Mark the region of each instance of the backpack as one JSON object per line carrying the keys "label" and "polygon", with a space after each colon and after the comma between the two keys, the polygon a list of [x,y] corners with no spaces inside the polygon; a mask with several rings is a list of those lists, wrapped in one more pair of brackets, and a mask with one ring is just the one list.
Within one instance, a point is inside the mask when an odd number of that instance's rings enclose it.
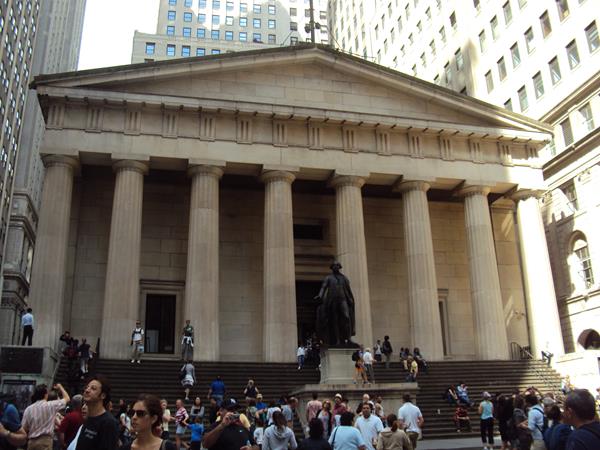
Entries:
{"label": "backpack", "polygon": [[352,361],[357,361],[360,359],[360,355],[358,350],[357,350],[351,354]]}
{"label": "backpack", "polygon": [[384,340],[383,344],[382,345],[382,353],[386,354],[390,354],[393,352],[392,349],[390,342]]}

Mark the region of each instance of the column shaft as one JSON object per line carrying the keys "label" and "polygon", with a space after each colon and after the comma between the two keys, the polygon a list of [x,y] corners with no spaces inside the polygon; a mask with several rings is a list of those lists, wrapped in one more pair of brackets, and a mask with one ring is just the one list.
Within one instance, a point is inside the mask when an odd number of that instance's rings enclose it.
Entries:
{"label": "column shaft", "polygon": [[564,353],[564,349],[554,286],[543,222],[538,201],[534,196],[522,196],[517,193],[517,217],[521,256],[524,277],[532,353],[539,359],[541,350],[549,351],[555,355],[560,355]]}
{"label": "column shaft", "polygon": [[284,171],[268,171],[263,174],[262,179],[265,184],[264,240],[264,357],[266,362],[287,362],[294,361],[297,344],[297,329],[295,283],[295,273],[293,227],[292,194],[291,184],[296,177],[291,173]]}
{"label": "column shaft", "polygon": [[437,285],[430,219],[426,191],[430,188],[426,182],[404,182],[399,187],[403,194],[403,211],[405,246],[408,270],[408,289],[410,313],[410,323],[412,346],[418,347],[432,360],[440,360],[444,357],[440,315],[439,310]]}
{"label": "column shaft", "polygon": [[333,179],[332,185],[336,188],[336,214],[337,258],[342,264],[344,273],[350,282],[355,301],[356,335],[353,341],[371,347],[373,340],[366,249],[362,198],[361,189],[365,182],[364,178],[353,176],[338,176]]}
{"label": "column shaft", "polygon": [[470,275],[471,293],[475,323],[476,356],[485,360],[508,359],[508,346],[507,337],[493,235],[489,208],[487,200],[488,189],[484,187],[475,187],[465,190],[465,219],[468,249]]}
{"label": "column shaft", "polygon": [[189,319],[195,327],[195,339],[197,343],[194,348],[194,360],[215,361],[219,360],[219,180],[223,173],[222,169],[212,166],[199,165],[189,169],[188,173],[192,177],[188,242],[185,305],[184,309],[185,319]]}
{"label": "column shaft", "polygon": [[131,348],[128,344],[136,321],[140,315],[139,283],[143,193],[144,175],[147,171],[146,164],[136,161],[118,161],[114,166],[116,177],[113,202],[104,298],[104,304],[100,347],[103,358],[128,358],[131,353]]}
{"label": "column shaft", "polygon": [[36,242],[31,283],[30,302],[35,319],[33,344],[56,348],[63,330],[63,314],[66,270],[74,171],[78,166],[78,162],[74,158],[59,156],[48,156],[43,158],[46,168]]}

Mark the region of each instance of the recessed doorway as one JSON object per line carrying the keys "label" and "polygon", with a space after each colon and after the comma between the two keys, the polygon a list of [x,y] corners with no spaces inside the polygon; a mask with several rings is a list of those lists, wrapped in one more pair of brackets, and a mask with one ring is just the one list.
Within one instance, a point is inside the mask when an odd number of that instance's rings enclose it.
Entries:
{"label": "recessed doorway", "polygon": [[176,295],[160,294],[146,294],[145,328],[146,332],[145,352],[157,354],[173,354],[175,350],[176,299]]}
{"label": "recessed doorway", "polygon": [[296,302],[297,318],[298,342],[306,343],[307,339],[311,338],[316,331],[316,312],[318,304],[314,298],[319,292],[321,285],[321,281],[296,281]]}

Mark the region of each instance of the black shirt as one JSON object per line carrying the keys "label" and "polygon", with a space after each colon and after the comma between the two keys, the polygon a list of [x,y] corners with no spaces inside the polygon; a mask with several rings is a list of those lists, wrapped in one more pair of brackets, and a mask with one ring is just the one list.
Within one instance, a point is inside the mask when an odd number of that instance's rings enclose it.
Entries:
{"label": "black shirt", "polygon": [[307,438],[302,440],[298,445],[297,450],[331,450],[332,448],[328,441],[322,438],[318,439]]}
{"label": "black shirt", "polygon": [[[160,450],[177,450],[176,445],[172,441],[164,440],[161,444]],[[133,442],[119,448],[119,450],[131,450]]]}
{"label": "black shirt", "polygon": [[[246,445],[254,445],[253,437],[247,429],[238,423],[234,423],[224,428],[215,444],[208,449],[212,450],[230,450],[234,449],[237,450]],[[206,434],[214,430],[219,424],[215,422],[208,430],[205,434]]]}
{"label": "black shirt", "polygon": [[586,424],[578,428],[570,434],[566,447],[567,450],[596,450],[600,448],[600,422],[595,422]]}
{"label": "black shirt", "polygon": [[118,436],[118,423],[110,413],[106,412],[96,417],[88,417],[83,426],[79,435],[76,450],[113,450],[117,448]]}

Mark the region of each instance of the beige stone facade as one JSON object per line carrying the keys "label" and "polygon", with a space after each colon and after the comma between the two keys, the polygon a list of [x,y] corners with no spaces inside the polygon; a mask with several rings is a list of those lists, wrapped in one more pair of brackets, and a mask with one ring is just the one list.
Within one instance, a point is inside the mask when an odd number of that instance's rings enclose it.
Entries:
{"label": "beige stone facade", "polygon": [[[51,244],[65,250],[66,262],[52,260],[40,250],[35,255],[31,302],[35,310],[50,299],[55,307],[38,315],[40,341],[53,346],[62,327],[99,344],[103,357],[127,358],[130,331],[137,317],[147,326],[149,352],[177,354],[183,320],[190,318],[198,336],[196,359],[293,361],[300,330],[309,330],[315,305],[310,303],[333,258],[340,259],[356,296],[357,340],[368,345],[387,334],[397,346],[417,346],[432,359],[507,359],[511,342],[563,352],[560,338],[542,345],[527,336],[537,336],[538,321],[528,323],[528,308],[543,306],[544,330],[560,337],[555,298],[541,298],[523,283],[538,257],[529,245],[519,245],[519,236],[533,232],[540,252],[545,245],[539,209],[519,205],[544,187],[537,151],[551,138],[549,126],[324,47],[310,45],[133,66],[38,77],[35,82],[47,125],[43,151],[49,161],[61,161],[54,182],[44,186],[70,208],[55,209],[51,200],[43,202],[39,235],[58,236]],[[553,279],[548,264],[536,267],[548,279]]]}

